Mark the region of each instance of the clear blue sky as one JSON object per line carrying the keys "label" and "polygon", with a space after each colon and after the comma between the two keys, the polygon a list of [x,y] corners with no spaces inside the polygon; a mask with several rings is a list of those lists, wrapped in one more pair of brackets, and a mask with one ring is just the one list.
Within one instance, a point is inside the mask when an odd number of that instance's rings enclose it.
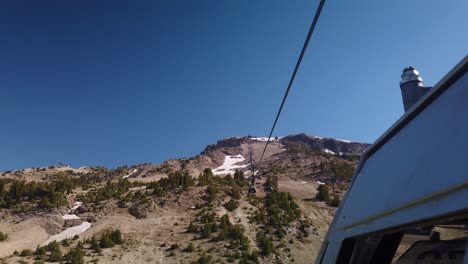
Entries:
{"label": "clear blue sky", "polygon": [[[264,136],[268,133],[303,43],[318,1],[282,0],[209,0],[123,1],[107,0],[61,1],[1,1],[0,6],[0,121],[0,171],[65,162],[73,166],[102,165],[109,167],[146,162],[158,163],[167,159],[193,156],[218,139],[247,134]],[[326,4],[277,127],[278,136],[304,132],[310,134],[372,143],[404,113],[398,84],[402,68],[411,64],[419,70],[427,85],[433,85],[468,53],[468,0],[433,0],[353,1],[329,0]]]}

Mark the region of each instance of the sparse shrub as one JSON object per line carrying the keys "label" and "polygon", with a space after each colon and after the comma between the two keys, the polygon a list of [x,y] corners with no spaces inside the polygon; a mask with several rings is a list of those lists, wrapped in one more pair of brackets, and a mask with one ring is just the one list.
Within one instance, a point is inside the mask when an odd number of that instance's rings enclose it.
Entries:
{"label": "sparse shrub", "polygon": [[291,194],[287,192],[282,192],[274,191],[266,197],[265,202],[265,207],[259,210],[266,212],[259,212],[253,217],[253,221],[258,221],[259,224],[261,220],[265,225],[265,229],[266,233],[271,233],[275,229],[278,237],[281,238],[285,235],[284,228],[294,221],[300,218],[300,211],[299,206],[295,203],[293,198]]}
{"label": "sparse shrub", "polygon": [[346,162],[340,161],[331,161],[329,162],[321,162],[319,166],[320,166],[321,175],[322,174],[332,174],[338,177],[347,179],[352,177],[353,176],[355,167],[352,165]]}
{"label": "sparse shrub", "polygon": [[239,203],[233,200],[230,200],[230,201],[224,204],[224,206],[227,210],[231,212],[238,208]]}
{"label": "sparse shrub", "polygon": [[191,186],[193,186],[195,181],[189,174],[187,171],[177,171],[175,172],[170,172],[167,178],[163,178],[158,181],[148,183],[146,186],[147,189],[153,189],[153,195],[160,197],[165,196],[168,192],[176,189],[180,189],[181,186],[184,190]]}
{"label": "sparse shrub", "polygon": [[189,233],[198,233],[199,228],[198,228],[197,224],[196,226],[193,222],[190,222],[189,227],[188,227],[186,232]]}
{"label": "sparse shrub", "polygon": [[264,256],[268,256],[276,251],[272,240],[273,239],[265,237],[261,232],[257,233],[257,239],[259,246],[262,251],[262,253]]}
{"label": "sparse shrub", "polygon": [[[54,247],[52,251],[51,250],[51,255],[49,257],[49,261],[53,262],[57,262],[61,260],[62,260],[62,253],[60,249],[60,247]],[[58,243],[57,244],[58,246]]]}
{"label": "sparse shrub", "polygon": [[8,235],[2,232],[0,232],[0,242],[2,242],[8,240]]}
{"label": "sparse shrub", "polygon": [[336,194],[333,199],[329,201],[329,203],[328,204],[333,207],[338,207],[340,203],[340,200],[338,196]]}
{"label": "sparse shrub", "polygon": [[239,261],[239,264],[244,264],[259,263],[258,257],[259,257],[258,251],[255,251],[255,250],[250,253],[248,252],[243,252],[241,257]]}
{"label": "sparse shrub", "polygon": [[185,249],[184,251],[189,253],[194,251],[195,249],[193,243],[189,243],[189,244]]}
{"label": "sparse shrub", "polygon": [[84,249],[83,242],[82,241],[78,241],[77,246],[79,248]]}
{"label": "sparse shrub", "polygon": [[70,245],[69,240],[68,239],[64,239],[63,241],[62,239],[62,246],[67,247],[71,246]]}
{"label": "sparse shrub", "polygon": [[109,230],[102,234],[99,244],[101,248],[108,248],[116,246],[114,245],[119,245],[124,243],[121,232],[119,229],[115,229],[117,230]]}
{"label": "sparse shrub", "polygon": [[259,204],[258,198],[257,198],[254,196],[249,196],[247,197],[248,201],[252,206],[257,207]]}
{"label": "sparse shrub", "polygon": [[37,256],[45,256],[46,254],[46,248],[44,247],[42,247],[38,245],[34,253]]}
{"label": "sparse shrub", "polygon": [[101,248],[110,248],[115,246],[115,244],[110,237],[111,236],[105,235],[103,235],[100,240],[100,242],[99,244]]}
{"label": "sparse shrub", "polygon": [[265,223],[267,219],[267,215],[266,215],[264,210],[259,210],[255,211],[251,219],[253,219],[250,221],[253,221],[259,224]]}
{"label": "sparse shrub", "polygon": [[120,229],[116,229],[112,231],[111,231],[110,235],[112,240],[115,244],[120,245],[124,243],[124,240],[121,233]]}
{"label": "sparse shrub", "polygon": [[224,240],[228,239],[234,242],[241,248],[246,251],[249,247],[249,240],[245,235],[245,230],[243,226],[241,225],[233,225],[229,222],[229,218],[227,214],[226,214],[222,216],[220,226],[220,232],[218,236],[218,240]]}
{"label": "sparse shrub", "polygon": [[215,247],[212,247],[208,249],[207,252],[208,253],[213,253],[215,251]]}
{"label": "sparse shrub", "polygon": [[45,246],[46,250],[47,251],[51,252],[53,251],[60,250],[60,246],[57,241],[53,241],[49,243],[49,244]]}
{"label": "sparse shrub", "polygon": [[20,254],[21,257],[31,256],[33,254],[32,250],[28,249],[23,249]]}
{"label": "sparse shrub", "polygon": [[84,260],[85,252],[84,250],[78,247],[76,247],[72,249],[64,256],[64,258],[68,264],[84,264]]}
{"label": "sparse shrub", "polygon": [[91,239],[90,244],[91,242],[91,249],[95,251],[96,253],[100,253],[102,250],[100,244],[96,239],[94,235]]}
{"label": "sparse shrub", "polygon": [[175,244],[172,244],[170,248],[170,250],[175,250],[179,248],[179,246],[176,242]]}
{"label": "sparse shrub", "polygon": [[194,263],[196,264],[211,264],[212,262],[212,257],[208,255],[203,254],[197,261],[197,262]]}
{"label": "sparse shrub", "polygon": [[237,186],[233,186],[233,188],[231,190],[229,194],[232,198],[237,200],[241,198],[241,192],[239,187]]}

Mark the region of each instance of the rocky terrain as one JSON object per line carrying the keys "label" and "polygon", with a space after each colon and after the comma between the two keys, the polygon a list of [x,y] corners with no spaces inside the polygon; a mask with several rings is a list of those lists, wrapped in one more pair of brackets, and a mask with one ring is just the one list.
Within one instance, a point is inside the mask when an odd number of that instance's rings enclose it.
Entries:
{"label": "rocky terrain", "polygon": [[[66,166],[52,166],[45,168],[34,168],[0,173],[0,263],[45,263],[60,260],[66,263],[309,263],[314,260],[343,193],[347,188],[359,158],[369,145],[355,142],[299,134],[275,139],[269,144],[262,163],[258,164],[267,139],[252,137],[238,137],[221,140],[209,146],[198,155],[188,159],[169,160],[160,164],[142,164],[109,169],[102,167],[73,168]],[[254,163],[256,193],[249,194],[251,167],[250,155]]]}

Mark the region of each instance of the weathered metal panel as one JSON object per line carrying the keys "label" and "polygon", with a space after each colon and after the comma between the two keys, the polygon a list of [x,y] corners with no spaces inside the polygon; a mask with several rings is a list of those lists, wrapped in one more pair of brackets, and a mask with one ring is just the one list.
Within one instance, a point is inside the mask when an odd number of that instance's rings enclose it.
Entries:
{"label": "weathered metal panel", "polygon": [[[417,200],[427,198],[434,194],[468,182],[468,171],[467,167],[468,159],[468,75],[466,74],[430,105],[411,122],[401,129],[398,133],[367,160],[355,181],[353,188],[349,194],[346,203],[350,205],[344,207],[340,215],[346,219],[337,222],[337,228],[342,228],[400,207]],[[421,218],[419,215],[408,215],[400,220],[402,223]],[[460,201],[460,206],[465,209],[468,205],[466,201]],[[439,214],[445,212],[443,207],[431,214]],[[355,205],[360,205],[358,211]]]}
{"label": "weathered metal panel", "polygon": [[323,247],[317,262],[322,259],[324,263],[335,263],[342,242],[345,238],[399,226],[468,208],[468,76],[467,71],[468,59],[466,58],[437,85],[423,100],[401,119],[374,144],[363,159],[349,191],[338,211],[325,241],[328,247]]}

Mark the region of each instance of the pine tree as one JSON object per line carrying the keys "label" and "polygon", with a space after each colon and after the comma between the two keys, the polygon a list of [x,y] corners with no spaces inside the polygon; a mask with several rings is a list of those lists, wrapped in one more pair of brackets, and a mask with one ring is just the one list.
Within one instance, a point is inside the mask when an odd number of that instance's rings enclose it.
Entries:
{"label": "pine tree", "polygon": [[230,201],[226,203],[223,205],[227,210],[231,212],[238,208],[238,202],[234,201],[235,200],[230,200]]}
{"label": "pine tree", "polygon": [[91,249],[95,251],[96,253],[100,253],[102,250],[99,243],[98,242],[94,236],[93,236],[91,240]]}
{"label": "pine tree", "polygon": [[239,200],[241,198],[241,194],[240,189],[238,186],[233,186],[231,190],[230,195],[233,199]]}
{"label": "pine tree", "polygon": [[53,262],[57,262],[62,260],[62,253],[59,247],[54,247],[49,258],[49,261]]}
{"label": "pine tree", "polygon": [[328,187],[322,184],[323,185],[319,185],[318,190],[318,194],[317,192],[316,199],[317,199],[321,201],[329,201],[330,199],[329,195],[329,191]]}
{"label": "pine tree", "polygon": [[107,231],[101,236],[100,243],[100,247],[103,248],[107,248],[114,247],[115,245],[115,244],[112,240],[109,232]]}
{"label": "pine tree", "polygon": [[42,247],[38,245],[34,253],[37,256],[45,256],[46,254],[46,248],[44,247]]}
{"label": "pine tree", "polygon": [[226,214],[225,214],[221,217],[220,224],[220,229],[223,231],[227,232],[230,226],[232,225],[229,220],[229,216]]}
{"label": "pine tree", "polygon": [[111,239],[116,245],[120,245],[124,243],[124,239],[123,239],[121,231],[118,229],[111,231],[110,235]]}
{"label": "pine tree", "polygon": [[210,238],[211,236],[211,231],[212,233],[211,228],[212,230],[211,225],[211,224],[207,222],[203,227],[201,231],[203,232],[201,234],[202,238]]}
{"label": "pine tree", "polygon": [[209,202],[215,201],[213,200],[215,199],[217,192],[218,194],[218,188],[215,186],[211,185],[209,186],[208,186],[206,190],[207,194],[207,198]]}
{"label": "pine tree", "polygon": [[68,264],[84,264],[84,260],[85,252],[84,250],[78,247],[76,247],[72,249],[64,256],[64,258]]}

